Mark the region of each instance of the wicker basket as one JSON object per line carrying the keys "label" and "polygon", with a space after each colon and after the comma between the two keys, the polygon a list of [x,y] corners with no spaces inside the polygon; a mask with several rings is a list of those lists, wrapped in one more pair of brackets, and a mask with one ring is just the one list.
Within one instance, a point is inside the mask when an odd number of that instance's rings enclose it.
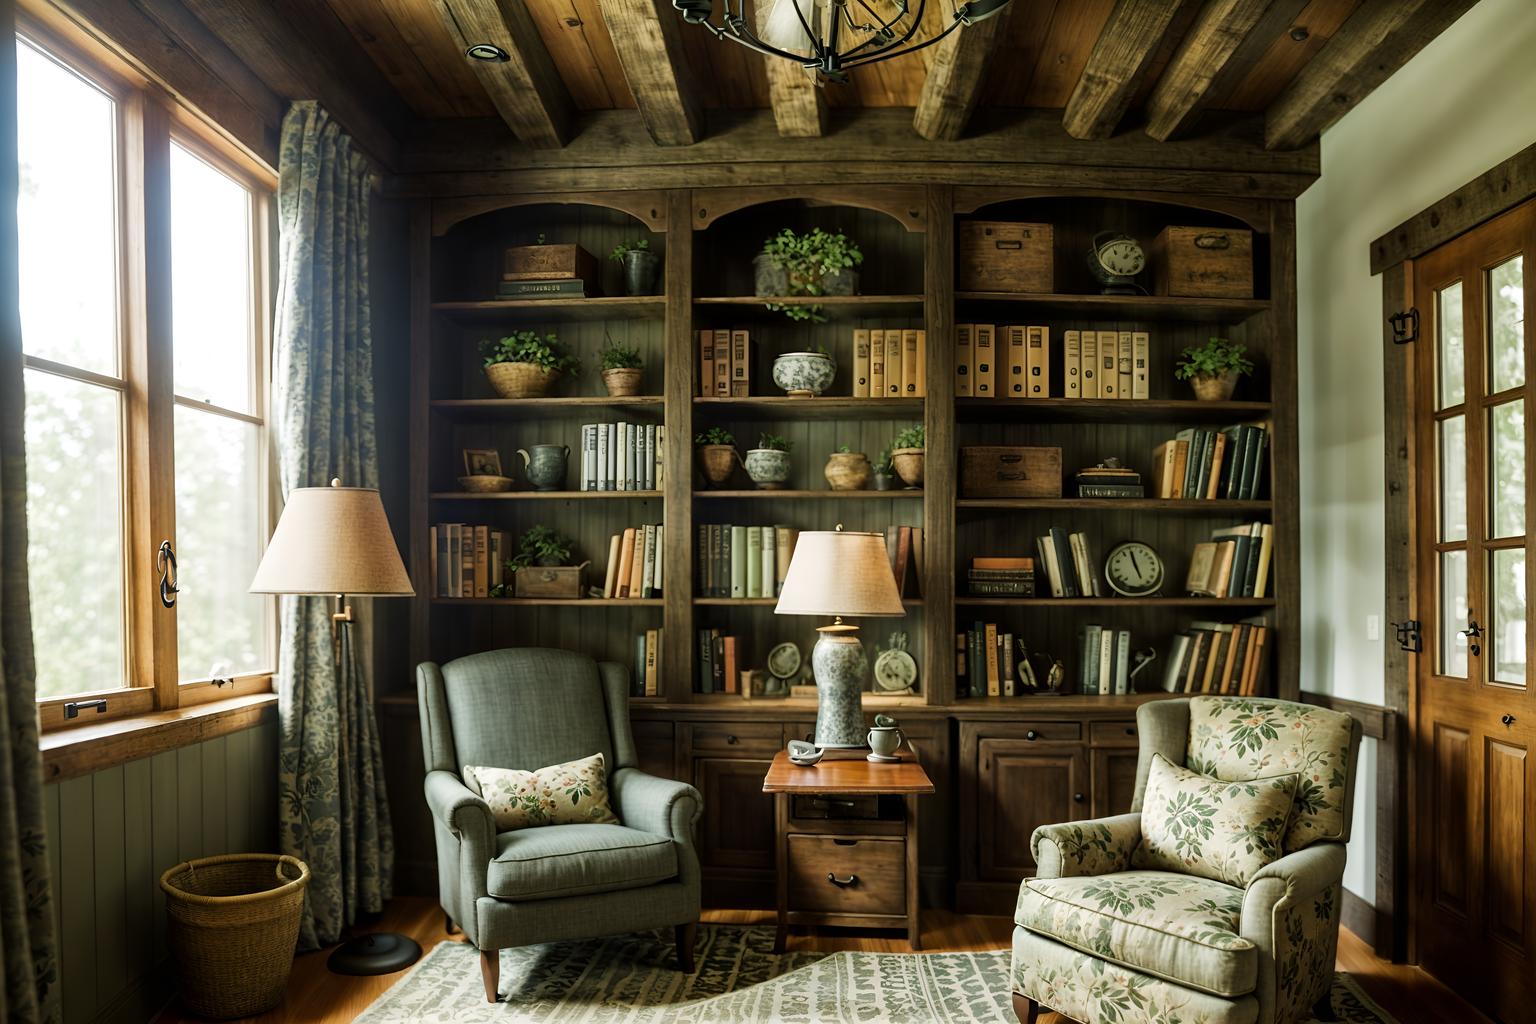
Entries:
{"label": "wicker basket", "polygon": [[547,370],[534,363],[520,362],[502,362],[485,366],[485,373],[492,388],[500,397],[510,399],[540,397],[547,396],[560,371]]}
{"label": "wicker basket", "polygon": [[167,896],[168,938],[181,977],[183,1002],[196,1014],[214,1018],[244,1017],[264,1012],[282,1002],[293,960],[310,869],[299,859],[271,854],[238,854],[205,858],[176,865],[161,875],[160,886]]}

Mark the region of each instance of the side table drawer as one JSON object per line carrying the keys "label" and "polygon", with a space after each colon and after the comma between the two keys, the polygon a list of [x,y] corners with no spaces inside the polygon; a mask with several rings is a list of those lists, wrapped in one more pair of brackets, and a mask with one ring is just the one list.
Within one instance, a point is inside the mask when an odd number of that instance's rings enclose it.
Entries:
{"label": "side table drawer", "polygon": [[906,913],[905,840],[898,838],[842,838],[829,836],[789,835],[788,840],[788,910],[824,913],[902,915]]}

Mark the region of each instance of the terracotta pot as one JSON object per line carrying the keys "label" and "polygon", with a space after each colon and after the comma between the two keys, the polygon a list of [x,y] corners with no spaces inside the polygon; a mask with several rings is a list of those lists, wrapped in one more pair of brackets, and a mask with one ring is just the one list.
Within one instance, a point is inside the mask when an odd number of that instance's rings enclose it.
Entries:
{"label": "terracotta pot", "polygon": [[831,454],[824,470],[825,477],[833,490],[848,491],[865,489],[869,483],[874,471],[864,452]]}
{"label": "terracotta pot", "polygon": [[717,487],[723,485],[731,476],[739,457],[733,445],[712,444],[699,446],[698,450],[701,469],[708,483]]}
{"label": "terracotta pot", "polygon": [[620,397],[639,395],[642,381],[643,371],[639,368],[604,369],[601,375],[610,397]]}
{"label": "terracotta pot", "polygon": [[515,362],[489,364],[484,370],[492,388],[500,397],[510,399],[540,397],[546,396],[559,376],[559,371],[547,370],[533,363]]}
{"label": "terracotta pot", "polygon": [[1226,401],[1232,399],[1239,376],[1235,371],[1230,370],[1220,375],[1197,375],[1190,380],[1197,399],[1201,401]]}
{"label": "terracotta pot", "polygon": [[904,448],[891,451],[891,461],[896,473],[908,488],[919,488],[923,485],[925,460],[924,448]]}

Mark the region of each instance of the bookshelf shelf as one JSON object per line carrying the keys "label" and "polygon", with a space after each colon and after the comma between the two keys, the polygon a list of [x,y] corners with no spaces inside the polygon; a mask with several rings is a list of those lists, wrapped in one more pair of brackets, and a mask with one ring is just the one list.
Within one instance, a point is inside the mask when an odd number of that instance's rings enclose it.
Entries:
{"label": "bookshelf shelf", "polygon": [[777,499],[810,500],[921,500],[924,493],[921,489],[915,490],[900,489],[887,491],[781,490],[742,489],[738,490],[701,490],[693,492],[695,500],[741,499],[752,500],[773,500]]}
{"label": "bookshelf shelf", "polygon": [[[696,606],[755,607],[772,607],[777,604],[778,598],[696,598],[691,602]],[[924,603],[922,598],[902,598],[903,604],[909,607],[922,607]]]}
{"label": "bookshelf shelf", "polygon": [[957,421],[970,423],[1000,421],[1052,423],[1129,423],[1183,425],[1191,423],[1226,423],[1268,416],[1272,411],[1272,403],[1259,401],[1204,402],[1191,400],[1119,400],[1058,398],[1013,400],[1009,399],[961,398],[956,400]]}
{"label": "bookshelf shelf", "polygon": [[784,395],[745,398],[699,397],[694,399],[695,410],[728,419],[777,420],[821,420],[906,419],[921,420],[924,414],[924,400],[920,398],[855,398],[843,396],[826,396],[814,398],[791,398]]}
{"label": "bookshelf shelf", "polygon": [[923,315],[925,298],[920,294],[899,294],[895,295],[850,295],[765,297],[752,295],[696,296],[693,302],[698,309],[707,310],[713,307],[732,310],[732,315],[741,316],[749,313],[782,319],[784,314],[766,309],[766,303],[790,306],[820,306],[825,317],[830,320],[840,320],[879,317],[919,317]]}
{"label": "bookshelf shelf", "polygon": [[437,412],[463,419],[492,419],[515,418],[527,415],[543,416],[584,414],[605,410],[662,410],[664,399],[660,396],[640,396],[618,397],[594,396],[590,397],[562,397],[519,399],[445,399],[432,401],[429,406]]}
{"label": "bookshelf shelf", "polygon": [[955,296],[957,304],[962,308],[958,318],[964,322],[972,307],[990,305],[1008,308],[1000,311],[1010,316],[1025,315],[1070,318],[1097,318],[1105,321],[1239,323],[1271,309],[1271,302],[1261,299],[1189,298],[1172,296],[1040,294],[981,291],[958,291]]}
{"label": "bookshelf shelf", "polygon": [[1235,500],[1198,500],[1139,498],[1114,499],[1106,498],[998,499],[963,499],[957,499],[956,508],[963,510],[1023,511],[1135,511],[1176,513],[1200,516],[1223,516],[1235,514],[1258,514],[1272,512],[1273,502],[1266,500],[1241,501]]}
{"label": "bookshelf shelf", "polygon": [[543,606],[597,608],[612,607],[664,607],[664,598],[590,598],[568,599],[533,598],[453,598],[435,597],[431,599],[434,605],[451,606],[521,606],[526,607]]}
{"label": "bookshelf shelf", "polygon": [[469,301],[443,301],[431,303],[433,312],[445,315],[459,321],[476,323],[515,322],[554,323],[611,320],[662,320],[666,307],[666,296],[657,295],[636,297],[621,296]]}
{"label": "bookshelf shelf", "polygon": [[582,500],[659,500],[664,496],[662,491],[649,490],[645,491],[515,491],[485,494],[462,492],[434,492],[429,497],[435,501],[559,501]]}
{"label": "bookshelf shelf", "polygon": [[1177,608],[1272,608],[1276,603],[1274,598],[1149,597],[1143,598],[1099,597],[1088,598],[1022,597],[978,597],[957,595],[954,600],[956,607],[1053,607],[1058,608],[1097,607],[1150,608],[1158,607]]}

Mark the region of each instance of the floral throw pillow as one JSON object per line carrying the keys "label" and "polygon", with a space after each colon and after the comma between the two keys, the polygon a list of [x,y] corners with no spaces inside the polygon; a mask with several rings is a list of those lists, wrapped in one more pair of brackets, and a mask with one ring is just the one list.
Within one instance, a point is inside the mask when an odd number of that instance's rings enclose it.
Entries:
{"label": "floral throw pillow", "polygon": [[467,786],[489,804],[498,832],[541,826],[580,823],[614,823],[618,821],[610,806],[604,757],[600,752],[588,757],[531,771],[464,765],[463,778]]}
{"label": "floral throw pillow", "polygon": [[1258,871],[1280,857],[1299,774],[1290,773],[1245,781],[1228,782],[1207,777],[1171,763],[1160,754],[1154,754],[1143,801],[1141,841],[1131,856],[1135,868],[1173,871],[1205,877],[1243,888]]}

